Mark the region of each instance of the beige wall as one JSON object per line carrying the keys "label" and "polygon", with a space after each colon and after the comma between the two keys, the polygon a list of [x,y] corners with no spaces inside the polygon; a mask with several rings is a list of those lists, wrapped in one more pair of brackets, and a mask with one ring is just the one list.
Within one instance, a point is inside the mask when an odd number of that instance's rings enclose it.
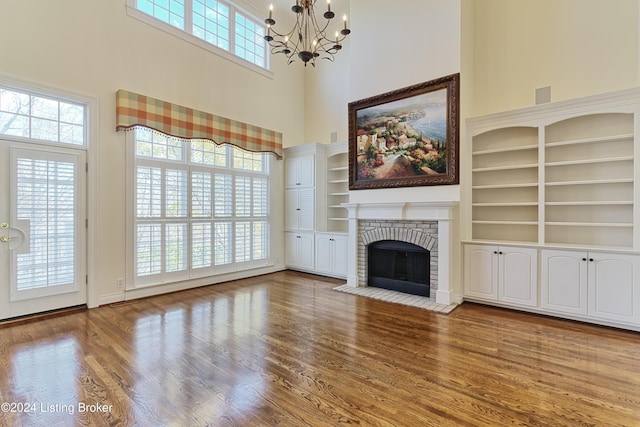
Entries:
{"label": "beige wall", "polygon": [[[334,62],[326,61],[319,61],[315,68],[305,69],[305,139],[300,143],[315,142],[327,143],[331,142],[331,134],[335,132],[337,141],[346,141],[348,137],[347,131],[348,127],[348,110],[347,105],[349,101],[350,85],[350,55],[351,37],[348,37],[343,48],[335,57]],[[345,0],[333,1],[342,4]]]}
{"label": "beige wall", "polygon": [[337,132],[339,140],[347,140],[347,102],[399,88],[460,70],[462,76],[462,118],[534,105],[536,88],[551,86],[552,102],[637,86],[640,83],[639,0],[470,0],[454,1],[440,0],[418,1],[350,0],[350,17],[353,31],[336,63],[326,63],[305,73],[305,142],[318,141],[327,142],[331,132]]}
{"label": "beige wall", "polygon": [[528,106],[535,104],[535,88],[551,86],[552,101],[556,101],[638,86],[638,0],[477,0],[472,3],[474,10],[474,65],[473,85],[475,90],[471,112],[474,116]]}
{"label": "beige wall", "polygon": [[[91,286],[101,299],[118,298],[119,291],[115,285],[116,278],[125,277],[125,135],[115,132],[115,92],[121,88],[283,132],[285,145],[291,145],[303,139],[303,74],[299,67],[288,67],[281,61],[273,61],[274,79],[261,75],[127,16],[124,0],[92,1],[81,0],[37,1],[0,0],[0,75],[44,86],[86,95],[99,100],[99,116],[97,141],[91,141],[97,162],[89,166],[98,172],[97,183],[90,183],[97,192],[96,206],[89,206],[97,215],[97,224],[91,224],[96,239],[92,242],[97,277],[90,277]],[[274,239],[275,245],[273,256],[283,260],[282,239]],[[282,215],[281,203],[275,201],[273,213],[277,217]],[[281,162],[277,162],[276,175],[282,175]],[[280,224],[274,232],[283,230]]]}
{"label": "beige wall", "polygon": [[[345,54],[332,63],[323,63],[315,69],[305,70],[305,141],[329,142],[331,132],[337,132],[339,140],[348,140],[347,103],[455,72],[461,72],[461,144],[465,144],[464,118],[533,105],[536,88],[551,86],[552,102],[637,86],[639,82],[639,0],[458,0],[405,0],[394,2],[383,0],[349,0],[352,33],[340,55]],[[409,198],[459,200],[459,191],[451,186],[416,190],[375,190],[376,197],[392,200]],[[352,202],[371,197],[371,191],[351,192]],[[462,174],[468,166],[464,157],[461,161]]]}
{"label": "beige wall", "polygon": [[[350,87],[349,102],[362,99],[447,75],[459,72],[461,67],[461,34],[460,19],[461,9],[459,0],[430,0],[389,2],[385,0],[351,0],[352,27],[353,31],[350,47]],[[441,186],[351,191],[350,202],[359,202],[373,199],[390,201],[433,200],[458,201],[459,197],[459,186]],[[465,81],[463,77],[461,84],[463,89]]]}
{"label": "beige wall", "polygon": [[[314,142],[331,143],[331,134],[335,132],[337,141],[346,141],[348,137],[347,130],[348,126],[347,122],[349,95],[350,95],[351,47],[353,43],[353,37],[349,36],[343,43],[343,48],[335,55],[334,62],[326,60],[318,61],[315,68],[307,67],[305,71],[305,138],[301,143]],[[332,7],[336,14],[335,23],[330,27],[334,32],[342,27],[342,15],[347,14],[349,27],[353,28],[352,15],[350,8],[351,0],[333,0]]]}

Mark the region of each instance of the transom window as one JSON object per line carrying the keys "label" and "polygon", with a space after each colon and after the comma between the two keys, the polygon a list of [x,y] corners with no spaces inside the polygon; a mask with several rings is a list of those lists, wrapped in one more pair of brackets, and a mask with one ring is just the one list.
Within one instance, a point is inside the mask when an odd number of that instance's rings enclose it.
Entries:
{"label": "transom window", "polygon": [[257,19],[240,10],[231,3],[217,0],[127,0],[129,5],[133,8],[160,21],[152,24],[164,30],[177,29],[188,37],[203,41],[208,45],[214,46],[262,68],[268,68],[267,59],[267,46],[264,39],[265,31],[264,25]]}
{"label": "transom window", "polygon": [[86,109],[85,105],[20,90],[0,87],[0,135],[5,135],[59,143],[72,144],[78,146],[86,145]]}
{"label": "transom window", "polygon": [[206,140],[185,141],[144,128],[136,128],[133,133],[135,155],[134,228],[134,275],[138,286],[210,275],[265,265],[269,255],[269,171],[267,154],[248,152],[234,146],[217,144]]}

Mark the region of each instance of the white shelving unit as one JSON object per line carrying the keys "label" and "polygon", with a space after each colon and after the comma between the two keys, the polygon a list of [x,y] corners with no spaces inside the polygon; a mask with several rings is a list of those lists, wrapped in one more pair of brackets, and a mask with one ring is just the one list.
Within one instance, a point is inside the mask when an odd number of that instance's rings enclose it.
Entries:
{"label": "white shelving unit", "polygon": [[327,167],[327,183],[326,187],[327,195],[327,223],[326,230],[330,232],[335,232],[346,233],[348,229],[347,209],[342,206],[343,203],[348,203],[349,199],[348,180],[348,156],[346,143],[335,143],[327,147],[327,157],[326,161]]}
{"label": "white shelving unit", "polygon": [[346,278],[346,248],[348,228],[347,209],[341,205],[349,202],[348,183],[348,166],[347,143],[326,144],[312,143],[285,149],[285,233],[286,265],[293,269],[335,277]]}
{"label": "white shelving unit", "polygon": [[559,245],[579,245],[633,249],[634,163],[634,113],[601,113],[567,119],[547,126],[545,130],[545,223],[545,243]]}
{"label": "white shelving unit", "polygon": [[484,240],[537,242],[538,208],[538,130],[533,127],[510,127],[493,130],[473,138],[472,165],[472,231],[473,239]]}
{"label": "white shelving unit", "polygon": [[[640,330],[640,184],[640,92],[640,88],[537,106],[470,119],[467,123],[471,172],[463,182],[463,200],[467,207],[466,226],[463,230],[465,299],[630,329]],[[524,298],[509,300],[500,296],[489,277],[495,270],[494,255],[509,251],[526,253],[534,274],[519,267],[511,270],[510,284],[531,284],[531,299],[527,299],[526,286],[516,286]]]}

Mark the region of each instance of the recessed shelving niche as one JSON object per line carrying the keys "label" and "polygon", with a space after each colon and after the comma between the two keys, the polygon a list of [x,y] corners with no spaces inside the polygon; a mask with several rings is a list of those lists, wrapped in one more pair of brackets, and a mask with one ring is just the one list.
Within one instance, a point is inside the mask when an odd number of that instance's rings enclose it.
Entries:
{"label": "recessed shelving niche", "polygon": [[487,132],[473,137],[472,166],[472,229],[473,239],[482,240],[537,242],[538,210],[538,130],[534,127],[508,127]]}
{"label": "recessed shelving niche", "polygon": [[573,113],[569,101],[566,110],[556,106],[547,113],[544,106],[521,110],[513,113],[511,121],[497,114],[495,125],[488,118],[478,121],[486,130],[471,131],[471,237],[474,241],[509,242],[566,247],[591,247],[629,250],[638,248],[637,230],[633,227],[639,216],[634,208],[637,197],[635,184],[639,169],[635,159],[639,150],[635,146],[635,116],[640,101],[636,100],[625,106],[605,108],[593,108],[594,114],[581,104]]}
{"label": "recessed shelving niche", "polygon": [[327,162],[327,231],[334,232],[341,232],[346,233],[348,230],[348,210],[340,204],[349,202],[348,181],[348,155],[346,150],[333,153],[328,153]]}
{"label": "recessed shelving niche", "polygon": [[634,154],[634,115],[625,113],[604,113],[576,117],[558,122],[545,127],[545,242],[549,244],[633,248]]}

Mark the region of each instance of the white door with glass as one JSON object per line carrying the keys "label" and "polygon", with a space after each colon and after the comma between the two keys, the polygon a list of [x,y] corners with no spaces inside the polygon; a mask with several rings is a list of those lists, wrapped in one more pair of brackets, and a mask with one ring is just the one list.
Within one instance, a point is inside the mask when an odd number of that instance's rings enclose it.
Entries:
{"label": "white door with glass", "polygon": [[84,103],[5,86],[0,81],[0,320],[74,306],[86,304],[86,135],[87,109]]}
{"label": "white door with glass", "polygon": [[83,151],[34,149],[26,144],[18,144],[0,141],[1,177],[0,184],[0,269],[2,273],[0,307],[0,319],[4,319],[77,305],[86,304],[86,275],[84,266],[85,240],[84,186],[82,177],[85,163]]}

